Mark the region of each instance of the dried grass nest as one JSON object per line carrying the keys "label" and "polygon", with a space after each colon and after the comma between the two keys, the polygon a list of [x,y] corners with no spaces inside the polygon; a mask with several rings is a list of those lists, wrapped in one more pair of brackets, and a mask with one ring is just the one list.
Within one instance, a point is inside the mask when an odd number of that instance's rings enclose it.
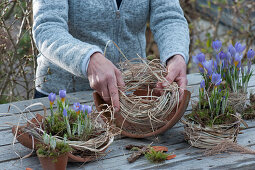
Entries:
{"label": "dried grass nest", "polygon": [[[167,72],[166,68],[162,65],[158,59],[148,61],[140,57],[131,60],[127,60],[124,62],[120,63],[120,67],[125,84],[125,89],[119,90],[120,98],[120,110],[119,114],[124,118],[121,128],[126,131],[133,133],[139,132],[148,133],[154,131],[159,128],[163,126],[167,123],[167,118],[171,113],[174,109],[178,109],[179,97],[179,86],[175,83],[169,84],[168,87],[164,89],[162,95],[157,95],[155,92],[157,82],[168,82],[166,79]],[[129,124],[124,125],[125,122]]]}
{"label": "dried grass nest", "polygon": [[184,136],[185,138],[191,146],[204,149],[208,149],[212,148],[225,141],[232,142],[236,142],[237,136],[239,132],[240,123],[240,119],[236,119],[236,121],[232,123],[229,124],[217,125],[203,127],[202,125],[193,122],[182,120],[181,121],[184,125]]}
{"label": "dried grass nest", "polygon": [[[106,109],[102,110],[101,112],[97,112],[95,111],[91,114],[93,122],[92,122],[94,126],[94,131],[93,135],[90,139],[86,141],[78,140],[77,141],[69,140],[65,141],[73,148],[72,154],[81,156],[82,157],[87,156],[98,155],[98,156],[102,154],[105,150],[114,140],[114,136],[118,135],[120,132],[120,130],[115,128],[106,121],[101,120],[104,119],[108,120],[103,116],[104,111],[105,112],[112,112],[112,107],[107,105]],[[19,122],[18,121],[17,127],[19,127],[22,119],[28,124],[23,128],[22,129],[23,133],[27,133],[32,136],[32,150],[30,154],[25,156],[26,157],[30,156],[33,151],[36,147],[34,145],[36,141],[43,143],[43,138],[44,130],[43,128],[46,115],[46,109],[44,109],[44,115],[43,119],[39,120],[37,116],[35,116],[35,114],[30,112],[25,114],[21,111]],[[13,146],[15,151],[14,143],[16,139],[16,138],[20,137],[18,135],[18,128],[15,129],[14,135]],[[41,103],[36,103],[34,104],[29,106],[24,110],[28,110],[29,108],[30,107],[38,105],[45,106]],[[55,135],[54,137],[59,141],[64,141],[63,137]],[[29,119],[27,115],[27,114],[31,114],[30,115],[29,117],[33,117],[33,119]],[[15,153],[19,156],[19,155],[16,151]]]}

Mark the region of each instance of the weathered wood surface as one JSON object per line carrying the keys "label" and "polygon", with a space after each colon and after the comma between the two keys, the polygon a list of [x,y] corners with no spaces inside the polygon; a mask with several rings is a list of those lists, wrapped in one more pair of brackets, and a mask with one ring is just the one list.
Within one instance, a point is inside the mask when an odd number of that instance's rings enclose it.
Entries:
{"label": "weathered wood surface", "polygon": [[[85,164],[77,163],[68,163],[67,169],[172,169],[238,169],[242,168],[247,169],[253,169],[255,164],[254,159],[255,155],[242,154],[238,153],[231,153],[205,157],[203,154],[203,150],[194,148],[192,147],[184,141],[183,132],[183,127],[181,123],[177,123],[173,128],[161,135],[144,139],[132,139],[123,137],[116,140],[114,142],[107,150],[107,155],[94,162]],[[34,153],[28,158],[20,160],[20,156],[22,157],[30,153],[31,151],[21,145],[16,141],[14,147],[12,144],[13,140],[13,136],[11,132],[11,127],[5,123],[13,124],[17,124],[20,112],[12,106],[9,108],[10,104],[4,104],[0,106],[0,165],[1,169],[16,169],[29,167],[35,169],[42,169],[38,159]],[[127,162],[127,158],[132,153],[124,148],[127,144],[147,145],[152,143],[156,145],[161,145],[169,147],[169,152],[173,152],[178,157],[160,164],[153,164],[146,160],[144,157],[131,164]],[[242,134],[238,135],[238,143],[244,146],[248,146],[255,149],[255,121],[248,121],[249,128],[242,130]],[[83,92],[68,94],[68,98],[71,103],[78,101],[82,103],[91,104],[93,100],[92,95],[92,91],[85,91]],[[198,96],[198,88],[202,77],[198,74],[190,74],[188,77],[189,83],[188,88],[192,93],[192,101]],[[29,105],[40,101],[49,110],[48,98],[40,98],[42,99],[37,99],[11,103],[21,109],[19,110],[23,110]],[[36,106],[29,109],[30,113],[38,113],[43,114],[43,110],[41,106]],[[249,82],[249,91],[250,91],[255,89],[255,78]],[[188,113],[191,109],[191,105],[190,103],[186,113]],[[28,110],[25,111],[30,115],[29,114]],[[15,152],[19,154],[18,156]]]}

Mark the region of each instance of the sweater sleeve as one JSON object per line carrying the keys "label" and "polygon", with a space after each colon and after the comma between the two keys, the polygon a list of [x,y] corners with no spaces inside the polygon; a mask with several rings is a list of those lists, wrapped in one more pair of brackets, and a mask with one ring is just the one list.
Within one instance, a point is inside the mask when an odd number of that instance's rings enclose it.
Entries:
{"label": "sweater sleeve", "polygon": [[178,0],[151,0],[150,5],[150,27],[154,36],[154,38],[157,44],[159,49],[161,62],[165,64],[167,60],[174,55],[179,54],[184,57],[186,63],[188,63],[189,57],[189,41],[190,43],[188,25],[181,8]]}
{"label": "sweater sleeve", "polygon": [[87,69],[90,58],[91,55],[96,52],[103,52],[98,46],[86,43],[79,40],[75,38],[69,33],[68,28],[68,0],[33,0],[33,17],[34,21],[33,28],[33,37],[36,45],[40,53],[49,60],[53,63],[77,76],[82,77],[86,77],[87,73]]}

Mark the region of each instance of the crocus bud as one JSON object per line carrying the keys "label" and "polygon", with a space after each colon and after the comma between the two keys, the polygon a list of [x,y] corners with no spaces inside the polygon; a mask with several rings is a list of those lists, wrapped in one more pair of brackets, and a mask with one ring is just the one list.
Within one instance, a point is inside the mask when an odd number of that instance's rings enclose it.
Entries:
{"label": "crocus bud", "polygon": [[66,101],[65,100],[66,95],[66,91],[65,90],[61,90],[59,91],[59,95],[60,97],[62,102]]}
{"label": "crocus bud", "polygon": [[48,97],[48,98],[50,102],[50,106],[52,106],[53,105],[56,98],[56,94],[54,93],[50,93]]}

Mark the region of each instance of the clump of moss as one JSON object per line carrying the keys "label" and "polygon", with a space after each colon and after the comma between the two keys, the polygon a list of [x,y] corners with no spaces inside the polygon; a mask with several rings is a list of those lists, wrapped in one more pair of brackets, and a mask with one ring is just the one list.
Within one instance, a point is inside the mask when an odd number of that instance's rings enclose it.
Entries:
{"label": "clump of moss", "polygon": [[205,126],[209,126],[216,125],[232,123],[236,121],[236,118],[231,114],[235,114],[235,113],[234,109],[230,106],[227,106],[224,114],[220,112],[218,116],[216,116],[210,112],[209,105],[208,103],[203,105],[206,106],[202,109],[200,110],[197,105],[193,108],[192,113],[189,114],[185,116],[186,119],[192,121],[205,127]]}
{"label": "clump of moss", "polygon": [[151,146],[149,152],[147,152],[145,153],[145,157],[151,162],[155,163],[159,163],[165,161],[169,155],[170,154],[163,153],[163,151],[155,151]]}
{"label": "clump of moss", "polygon": [[[53,118],[54,116],[54,124],[52,125],[50,116],[46,117],[45,122],[45,128],[46,133],[59,136],[65,136],[63,135],[67,134],[67,127],[64,120],[61,110],[55,112]],[[84,128],[83,134],[80,136],[75,135],[69,136],[68,135],[68,140],[81,140],[86,141],[93,137],[92,134],[96,132],[93,125],[89,122],[88,122],[85,124],[92,127],[86,128]],[[70,114],[69,122],[72,129],[73,130],[77,124],[78,115],[77,114],[75,111],[70,109],[68,111]],[[85,117],[81,116],[82,119],[85,120]]]}
{"label": "clump of moss", "polygon": [[46,157],[51,157],[53,158],[53,162],[55,162],[60,155],[70,152],[72,150],[70,146],[67,144],[63,142],[58,142],[57,141],[56,146],[54,150],[50,145],[42,144],[38,144],[37,146],[38,150],[37,148],[37,153],[39,156]]}
{"label": "clump of moss", "polygon": [[54,122],[55,122],[52,126],[50,122],[50,117],[47,117],[45,123],[46,127],[45,130],[47,133],[51,133],[52,135],[65,136],[63,135],[67,133],[67,132],[65,123],[63,119],[62,114],[58,113],[55,113],[54,116]]}

